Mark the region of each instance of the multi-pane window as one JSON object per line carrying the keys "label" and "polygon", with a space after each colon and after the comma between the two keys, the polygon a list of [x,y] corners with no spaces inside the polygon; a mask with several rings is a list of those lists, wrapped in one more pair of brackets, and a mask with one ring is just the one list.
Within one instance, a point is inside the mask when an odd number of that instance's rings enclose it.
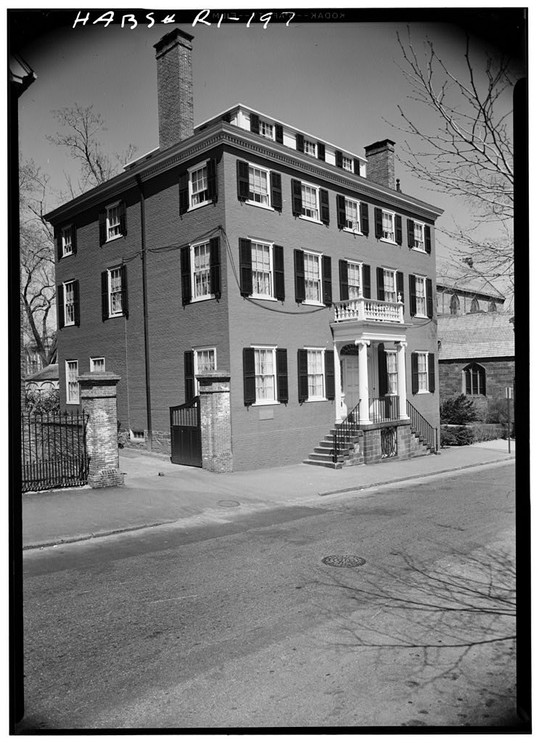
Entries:
{"label": "multi-pane window", "polygon": [[417,276],[415,278],[416,306],[416,315],[423,316],[427,317],[426,294],[426,281],[425,277]]}
{"label": "multi-pane window", "polygon": [[199,395],[199,386],[196,377],[197,374],[201,374],[208,371],[212,371],[216,369],[216,348],[201,348],[194,350],[194,363],[195,385],[195,395]]}
{"label": "multi-pane window", "polygon": [[90,357],[90,372],[105,372],[105,357]]}
{"label": "multi-pane window", "polygon": [[321,290],[321,255],[311,253],[304,251],[304,267],[305,289],[305,301],[320,303],[322,299]]}
{"label": "multi-pane window", "polygon": [[106,212],[106,238],[109,240],[121,235],[121,224],[120,215],[121,213],[120,204],[115,204],[117,205],[107,207]]}
{"label": "multi-pane window", "polygon": [[251,241],[251,248],[252,274],[252,293],[259,296],[270,297],[273,295],[272,263],[272,256],[271,245],[255,241]]}
{"label": "multi-pane window", "polygon": [[63,228],[61,234],[62,256],[67,256],[73,254],[73,236],[72,227],[68,226]]}
{"label": "multi-pane window", "polygon": [[342,159],[342,165],[343,169],[353,172],[353,159],[343,154]]}
{"label": "multi-pane window", "polygon": [[259,125],[259,133],[263,136],[269,139],[274,140],[274,125],[270,123],[260,120]]}
{"label": "multi-pane window", "polygon": [[383,269],[383,277],[384,297],[384,301],[391,302],[397,302],[396,279],[396,271],[391,269]]}
{"label": "multi-pane window", "polygon": [[453,294],[451,297],[450,302],[450,314],[452,315],[456,315],[459,313],[460,307],[460,302],[459,298],[457,294]]}
{"label": "multi-pane window", "polygon": [[302,183],[301,186],[302,210],[302,215],[311,219],[319,220],[318,192],[318,188]]}
{"label": "multi-pane window", "polygon": [[307,364],[308,386],[308,400],[316,400],[325,399],[324,381],[325,377],[324,368],[324,349],[307,349]]}
{"label": "multi-pane window", "polygon": [[195,299],[211,298],[210,261],[210,243],[207,242],[192,246],[192,298]]}
{"label": "multi-pane window", "polygon": [[316,143],[312,141],[305,139],[304,142],[304,153],[312,156],[316,157],[317,153]]}
{"label": "multi-pane window", "polygon": [[80,398],[79,394],[78,371],[78,360],[66,360],[65,364],[66,386],[66,404],[79,404]]}
{"label": "multi-pane window", "polygon": [[268,206],[269,206],[269,171],[249,164],[249,201]]}
{"label": "multi-pane window", "polygon": [[275,352],[275,348],[254,348],[256,402],[276,402],[276,375]]}
{"label": "multi-pane window", "polygon": [[429,392],[428,375],[428,352],[419,352],[417,355],[418,377],[418,392]]}
{"label": "multi-pane window", "polygon": [[356,299],[363,296],[362,287],[362,265],[357,263],[348,262],[347,267],[348,291],[348,299]]}
{"label": "multi-pane window", "polygon": [[360,232],[360,206],[359,202],[345,198],[344,205],[345,203],[345,228],[356,232]]}
{"label": "multi-pane window", "polygon": [[207,163],[204,164],[189,171],[190,179],[189,178],[190,198],[190,207],[195,207],[206,203],[209,201],[208,178],[208,172]]}
{"label": "multi-pane window", "polygon": [[474,363],[464,368],[463,372],[464,378],[464,392],[468,395],[486,395],[486,373],[484,367]]}
{"label": "multi-pane window", "polygon": [[414,222],[414,243],[413,247],[420,250],[425,251],[424,228],[424,224],[416,222]]}
{"label": "multi-pane window", "polygon": [[123,303],[122,280],[122,271],[120,267],[109,269],[108,273],[109,291],[109,317],[119,316],[123,314]]}
{"label": "multi-pane window", "polygon": [[387,383],[387,390],[389,395],[397,395],[397,390],[398,375],[397,368],[397,355],[396,351],[386,351]]}
{"label": "multi-pane window", "polygon": [[395,241],[395,213],[389,212],[382,210],[382,238],[391,241]]}
{"label": "multi-pane window", "polygon": [[73,281],[63,283],[64,312],[64,325],[66,326],[75,324],[75,282]]}

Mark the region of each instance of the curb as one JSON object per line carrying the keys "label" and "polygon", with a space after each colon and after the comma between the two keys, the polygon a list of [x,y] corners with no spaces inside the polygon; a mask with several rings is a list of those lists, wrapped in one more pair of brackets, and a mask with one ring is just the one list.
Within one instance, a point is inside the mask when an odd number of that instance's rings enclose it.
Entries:
{"label": "curb", "polygon": [[69,544],[116,535],[162,526],[166,524],[175,523],[175,520],[169,520],[136,526],[125,527],[118,529],[71,537],[60,538],[54,541],[35,543],[26,545],[21,548],[24,551],[39,549]]}

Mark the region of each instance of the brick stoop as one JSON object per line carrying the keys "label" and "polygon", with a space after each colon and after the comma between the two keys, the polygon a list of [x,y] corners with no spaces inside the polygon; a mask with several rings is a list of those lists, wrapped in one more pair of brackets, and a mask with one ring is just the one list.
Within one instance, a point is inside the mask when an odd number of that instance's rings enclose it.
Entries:
{"label": "brick stoop", "polygon": [[319,466],[335,469],[340,469],[344,466],[355,464],[363,464],[363,450],[362,441],[363,433],[358,428],[345,437],[348,450],[338,455],[335,462],[333,461],[335,428],[333,428],[325,437],[307,458],[302,463]]}

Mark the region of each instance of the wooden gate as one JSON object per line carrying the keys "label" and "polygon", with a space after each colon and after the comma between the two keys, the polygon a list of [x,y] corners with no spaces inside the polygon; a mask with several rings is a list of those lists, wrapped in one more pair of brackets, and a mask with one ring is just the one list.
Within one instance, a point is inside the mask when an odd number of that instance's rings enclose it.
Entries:
{"label": "wooden gate", "polygon": [[191,402],[170,408],[171,444],[171,463],[202,467],[202,454],[199,397],[195,397]]}

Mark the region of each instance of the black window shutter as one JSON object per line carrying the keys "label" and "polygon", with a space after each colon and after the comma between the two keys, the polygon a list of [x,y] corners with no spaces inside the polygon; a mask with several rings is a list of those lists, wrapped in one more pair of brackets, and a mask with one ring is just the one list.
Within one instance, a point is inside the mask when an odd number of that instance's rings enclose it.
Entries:
{"label": "black window shutter", "polygon": [[404,305],[405,302],[404,287],[404,277],[402,272],[396,271],[396,281],[397,297],[397,301],[400,293],[400,298]]}
{"label": "black window shutter", "polygon": [[237,164],[237,179],[238,199],[245,202],[249,197],[249,167],[247,162],[238,159]]}
{"label": "black window shutter", "polygon": [[383,233],[382,224],[382,210],[376,206],[374,209],[375,221],[375,238],[381,238]]}
{"label": "black window shutter", "polygon": [[383,343],[378,343],[378,364],[379,386],[379,397],[382,397],[388,393],[387,362],[385,348]]}
{"label": "black window shutter", "polygon": [[256,401],[256,390],[255,369],[254,348],[243,348],[243,365],[244,387],[244,404],[248,406],[254,404]]}
{"label": "black window shutter", "polygon": [[322,259],[322,272],[323,294],[323,303],[327,306],[332,306],[332,282],[331,261],[331,257],[323,254]]}
{"label": "black window shutter", "polygon": [[343,195],[337,194],[336,198],[337,210],[337,223],[338,229],[343,229],[345,226],[346,217],[345,216],[345,198]]}
{"label": "black window shutter", "polygon": [[106,211],[104,210],[99,212],[99,237],[100,245],[103,245],[107,240],[106,217]]}
{"label": "black window shutter", "polygon": [[418,361],[418,355],[414,351],[411,355],[411,360],[412,382],[412,394],[417,394],[419,387]]}
{"label": "black window shutter", "polygon": [[258,115],[251,112],[250,117],[250,126],[251,132],[258,134],[259,132],[260,124],[260,120]]}
{"label": "black window shutter", "polygon": [[318,159],[325,161],[325,146],[322,142],[318,142],[317,149],[318,147]]}
{"label": "black window shutter", "polygon": [[188,402],[195,397],[195,388],[194,365],[194,351],[184,351],[184,378],[185,398],[185,402]]}
{"label": "black window shutter", "polygon": [[382,268],[377,267],[376,271],[377,279],[377,300],[385,300],[384,281],[384,273]]}
{"label": "black window shutter", "polygon": [[396,215],[395,218],[396,237],[396,241],[398,245],[402,245],[402,219],[401,215]]}
{"label": "black window shutter", "polygon": [[344,167],[343,166],[343,154],[341,151],[337,150],[335,152],[335,156],[336,166],[340,168]]}
{"label": "black window shutter", "polygon": [[77,230],[74,224],[71,227],[72,252],[74,254],[78,253],[77,252]]}
{"label": "black window shutter", "polygon": [[416,315],[417,311],[416,294],[416,279],[415,275],[411,274],[409,276],[409,284],[410,306],[410,314],[412,317]]}
{"label": "black window shutter", "polygon": [[73,283],[73,292],[74,314],[74,322],[75,326],[80,326],[80,300],[79,281],[75,280]]}
{"label": "black window shutter", "polygon": [[120,232],[123,236],[127,236],[127,231],[126,208],[126,204],[122,201],[119,205],[119,214],[120,228]]}
{"label": "black window shutter", "polygon": [[65,323],[64,316],[64,292],[63,285],[59,284],[57,287],[57,311],[58,325],[59,329],[63,328]]}
{"label": "black window shutter", "polygon": [[340,300],[345,301],[349,299],[348,282],[348,262],[345,260],[339,260],[339,273],[340,295]]}
{"label": "black window shutter", "polygon": [[332,401],[335,397],[335,379],[334,356],[333,350],[325,350],[325,372],[326,394],[326,398]]}
{"label": "black window shutter", "polygon": [[208,191],[209,199],[214,203],[216,203],[218,199],[217,182],[217,176],[216,161],[214,158],[208,159],[207,166]]}
{"label": "black window shutter", "polygon": [[296,136],[296,149],[300,152],[304,153],[304,137],[301,133],[297,133]]}
{"label": "black window shutter", "polygon": [[319,194],[320,198],[321,220],[325,225],[329,225],[330,221],[329,198],[328,191],[324,189],[320,189]]}
{"label": "black window shutter", "polygon": [[355,158],[353,158],[353,162],[354,172],[356,175],[360,175],[360,163],[359,159]]}
{"label": "black window shutter", "polygon": [[288,379],[287,356],[287,349],[277,348],[276,353],[277,381],[277,398],[280,403],[288,403],[289,396],[288,389]]}
{"label": "black window shutter", "polygon": [[424,229],[425,249],[428,254],[432,253],[431,252],[431,230],[429,225],[425,225]]}
{"label": "black window shutter", "polygon": [[102,320],[104,321],[109,318],[109,304],[108,281],[108,271],[101,272],[101,288],[102,310]]}
{"label": "black window shutter", "polygon": [[275,124],[275,141],[282,144],[283,142],[283,126],[279,124]]}
{"label": "black window shutter", "polygon": [[432,318],[433,316],[433,288],[432,281],[429,277],[426,280],[426,295],[427,313],[427,317]]}
{"label": "black window shutter", "polygon": [[121,265],[121,275],[122,309],[122,313],[127,319],[129,315],[128,294],[127,269],[126,264]]}
{"label": "black window shutter", "polygon": [[282,211],[282,197],[281,174],[273,171],[272,170],[270,174],[271,192],[271,205],[274,209],[278,211]]}
{"label": "black window shutter", "polygon": [[239,240],[240,264],[240,294],[243,296],[250,296],[253,290],[252,279],[252,250],[251,241],[247,239],[241,238]]}
{"label": "black window shutter", "polygon": [[190,255],[190,246],[183,246],[180,251],[181,282],[182,294],[182,304],[185,305],[191,302],[192,295],[191,292],[191,278]]}
{"label": "black window shutter", "polygon": [[363,263],[362,270],[363,297],[368,299],[371,298],[371,285],[370,276],[371,278],[370,266]]}
{"label": "black window shutter", "polygon": [[180,215],[181,215],[187,212],[189,207],[188,184],[188,175],[187,171],[183,171],[185,172],[180,173],[179,180],[179,211]]}
{"label": "black window shutter", "polygon": [[209,240],[210,246],[210,289],[211,293],[216,299],[220,299],[221,295],[221,273],[220,250],[220,241],[219,237],[214,237]]}
{"label": "black window shutter", "polygon": [[62,246],[62,230],[58,227],[54,227],[54,238],[56,247],[56,251],[58,260],[62,258],[63,253]]}
{"label": "black window shutter", "polygon": [[302,202],[301,185],[301,181],[294,179],[293,178],[291,182],[292,186],[292,212],[294,216],[298,216],[302,214]]}
{"label": "black window shutter", "polygon": [[408,247],[413,249],[415,241],[414,234],[414,220],[408,218],[407,223],[407,233]]}
{"label": "black window shutter", "polygon": [[298,349],[297,355],[298,373],[298,399],[300,404],[304,402],[308,399],[308,377],[307,354],[307,350],[303,349]]}
{"label": "black window shutter", "polygon": [[361,230],[364,235],[368,237],[369,231],[369,226],[368,207],[367,203],[361,202],[360,205]]}
{"label": "black window shutter", "polygon": [[273,263],[274,297],[281,302],[285,300],[284,262],[284,250],[282,245],[273,245]]}
{"label": "black window shutter", "polygon": [[428,378],[429,392],[435,392],[435,364],[434,353],[428,353]]}
{"label": "black window shutter", "polygon": [[295,280],[295,301],[298,303],[302,303],[305,299],[305,287],[304,264],[304,254],[302,250],[294,249],[294,256]]}

